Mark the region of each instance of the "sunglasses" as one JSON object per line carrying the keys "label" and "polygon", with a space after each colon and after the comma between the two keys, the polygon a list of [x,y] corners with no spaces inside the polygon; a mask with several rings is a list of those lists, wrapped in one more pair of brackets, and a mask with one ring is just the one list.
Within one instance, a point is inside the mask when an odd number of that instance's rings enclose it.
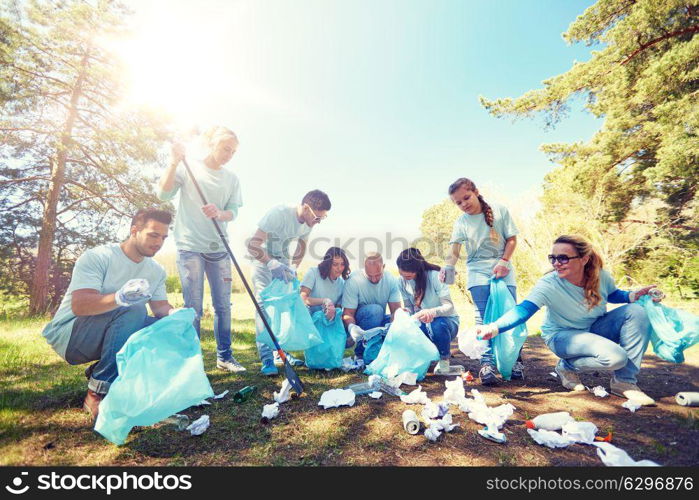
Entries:
{"label": "sunglasses", "polygon": [[313,222],[319,222],[327,218],[327,215],[325,215],[321,217],[317,216],[311,207],[308,204],[304,205],[308,208],[312,216],[314,217]]}
{"label": "sunglasses", "polygon": [[572,259],[577,259],[582,257],[580,256],[571,256],[573,257],[566,255],[562,254],[560,255],[548,255],[548,259],[552,266],[553,265],[554,265],[556,261],[560,264],[562,265],[566,264]]}

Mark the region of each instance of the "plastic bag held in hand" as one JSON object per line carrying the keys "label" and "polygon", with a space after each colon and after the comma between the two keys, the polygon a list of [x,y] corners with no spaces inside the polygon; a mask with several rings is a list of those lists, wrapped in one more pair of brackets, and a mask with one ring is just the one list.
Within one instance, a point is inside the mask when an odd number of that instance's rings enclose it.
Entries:
{"label": "plastic bag held in hand", "polygon": [[419,328],[418,322],[411,318],[409,314],[401,309],[395,312],[394,320],[390,327],[376,359],[367,366],[366,373],[380,375],[385,378],[390,378],[405,372],[412,372],[417,374],[417,380],[422,380],[425,376],[430,363],[439,359],[439,353],[436,347]]}
{"label": "plastic bag held in hand", "polygon": [[122,444],[133,426],[149,426],[185,409],[198,404],[203,400],[215,396],[204,370],[199,339],[193,325],[195,315],[193,309],[188,308],[163,318],[151,325],[131,335],[115,357],[119,375],[111,385],[108,394],[101,402],[95,430],[115,444]]}
{"label": "plastic bag held in hand", "polygon": [[329,321],[324,311],[316,311],[312,317],[313,322],[319,333],[322,343],[304,351],[306,366],[313,369],[333,369],[342,367],[346,340],[346,335],[342,319],[342,308],[336,308],[334,318]]}
{"label": "plastic bag held in hand", "polygon": [[296,271],[294,268],[282,263],[275,259],[271,259],[266,263],[267,268],[271,271],[273,279],[277,279],[285,282],[286,283],[296,278]]}
{"label": "plastic bag held in hand", "polygon": [[145,279],[131,279],[124,284],[115,294],[115,301],[118,305],[126,307],[148,301],[152,296],[149,292],[150,287],[149,282]]}
{"label": "plastic bag held in hand", "polygon": [[[286,351],[306,350],[323,342],[319,333],[299,292],[300,284],[296,279],[288,283],[275,279],[261,291],[262,306],[269,320],[270,326],[280,345]],[[267,331],[264,329],[257,334],[257,341],[265,344],[272,348],[276,349]]]}
{"label": "plastic bag held in hand", "polygon": [[[505,380],[510,380],[512,369],[519,355],[521,349],[528,335],[526,325],[522,324],[508,331],[501,333],[491,340],[498,370]],[[493,323],[508,311],[516,306],[515,300],[502,279],[492,279],[490,283],[490,292],[483,320],[485,324]]]}
{"label": "plastic bag held in hand", "polygon": [[651,335],[650,339],[654,352],[665,361],[680,363],[685,360],[683,351],[699,342],[699,317],[683,310],[671,308],[655,302],[647,295],[643,295],[636,302],[643,307],[647,314],[651,325]]}

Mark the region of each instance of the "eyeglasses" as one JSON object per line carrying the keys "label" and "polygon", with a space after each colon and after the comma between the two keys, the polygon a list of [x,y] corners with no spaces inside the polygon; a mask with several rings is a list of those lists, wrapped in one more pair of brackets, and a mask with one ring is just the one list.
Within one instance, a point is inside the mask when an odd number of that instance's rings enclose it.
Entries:
{"label": "eyeglasses", "polygon": [[552,266],[553,265],[554,265],[556,261],[560,264],[562,265],[566,264],[572,259],[577,259],[582,257],[580,256],[570,256],[563,254],[559,255],[548,255],[548,259]]}
{"label": "eyeglasses", "polygon": [[313,222],[319,222],[327,218],[327,215],[324,215],[320,217],[316,215],[312,208],[307,204],[304,205],[310,210],[312,216],[314,217]]}

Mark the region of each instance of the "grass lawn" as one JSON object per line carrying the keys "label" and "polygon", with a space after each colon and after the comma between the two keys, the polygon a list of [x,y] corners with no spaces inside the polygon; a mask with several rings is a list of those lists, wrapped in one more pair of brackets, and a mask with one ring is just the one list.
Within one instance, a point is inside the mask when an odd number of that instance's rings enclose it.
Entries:
{"label": "grass lawn", "polygon": [[[86,384],[82,366],[69,366],[59,358],[45,342],[40,333],[46,320],[0,321],[0,465],[482,465],[602,465],[592,446],[576,445],[554,451],[533,443],[522,424],[525,419],[548,411],[570,411],[576,419],[593,421],[602,431],[614,430],[614,442],[636,459],[648,458],[665,465],[696,465],[699,461],[698,411],[675,405],[674,396],[678,391],[698,390],[699,345],[688,351],[686,364],[669,364],[652,355],[646,356],[639,384],[658,400],[658,407],[642,409],[633,414],[621,407],[622,399],[613,396],[601,399],[589,393],[570,395],[549,375],[556,360],[537,335],[529,338],[524,354],[527,368],[527,381],[506,383],[491,389],[481,390],[490,406],[509,401],[518,409],[504,429],[509,441],[504,446],[483,440],[476,431],[482,427],[454,408],[450,410],[461,427],[431,444],[422,435],[410,436],[402,430],[401,415],[407,406],[388,394],[376,401],[366,396],[358,397],[355,406],[323,410],[317,403],[323,391],[366,380],[362,374],[338,372],[321,373],[299,368],[307,393],[281,406],[280,416],[267,426],[260,423],[262,405],[272,402],[272,393],[280,387],[281,377],[268,378],[258,375],[260,365],[254,343],[253,308],[246,297],[239,293],[234,296],[234,354],[249,370],[236,376],[216,369],[211,315],[204,318],[202,342],[206,370],[216,394],[228,389],[231,393],[246,385],[256,385],[259,393],[245,404],[234,404],[230,396],[207,407],[185,410],[192,420],[205,413],[211,416],[211,428],[198,438],[163,424],[133,430],[124,446],[116,447],[91,430],[88,415],[81,410]],[[428,375],[422,386],[434,400],[439,400],[444,389],[444,378]],[[582,380],[588,385],[608,385],[607,374],[591,374]],[[458,299],[463,324],[471,324],[468,306]],[[460,356],[454,348],[457,361],[476,371],[477,364]]]}

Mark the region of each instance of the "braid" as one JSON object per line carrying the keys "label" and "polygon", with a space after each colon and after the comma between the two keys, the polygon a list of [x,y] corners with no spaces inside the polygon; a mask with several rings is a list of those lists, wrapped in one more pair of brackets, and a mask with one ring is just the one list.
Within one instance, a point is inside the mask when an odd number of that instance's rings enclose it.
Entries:
{"label": "braid", "polygon": [[494,216],[493,211],[489,204],[483,199],[482,195],[479,194],[477,198],[481,204],[482,210],[486,224],[490,227],[490,234],[491,240],[496,244],[499,240],[499,236],[494,228]]}

